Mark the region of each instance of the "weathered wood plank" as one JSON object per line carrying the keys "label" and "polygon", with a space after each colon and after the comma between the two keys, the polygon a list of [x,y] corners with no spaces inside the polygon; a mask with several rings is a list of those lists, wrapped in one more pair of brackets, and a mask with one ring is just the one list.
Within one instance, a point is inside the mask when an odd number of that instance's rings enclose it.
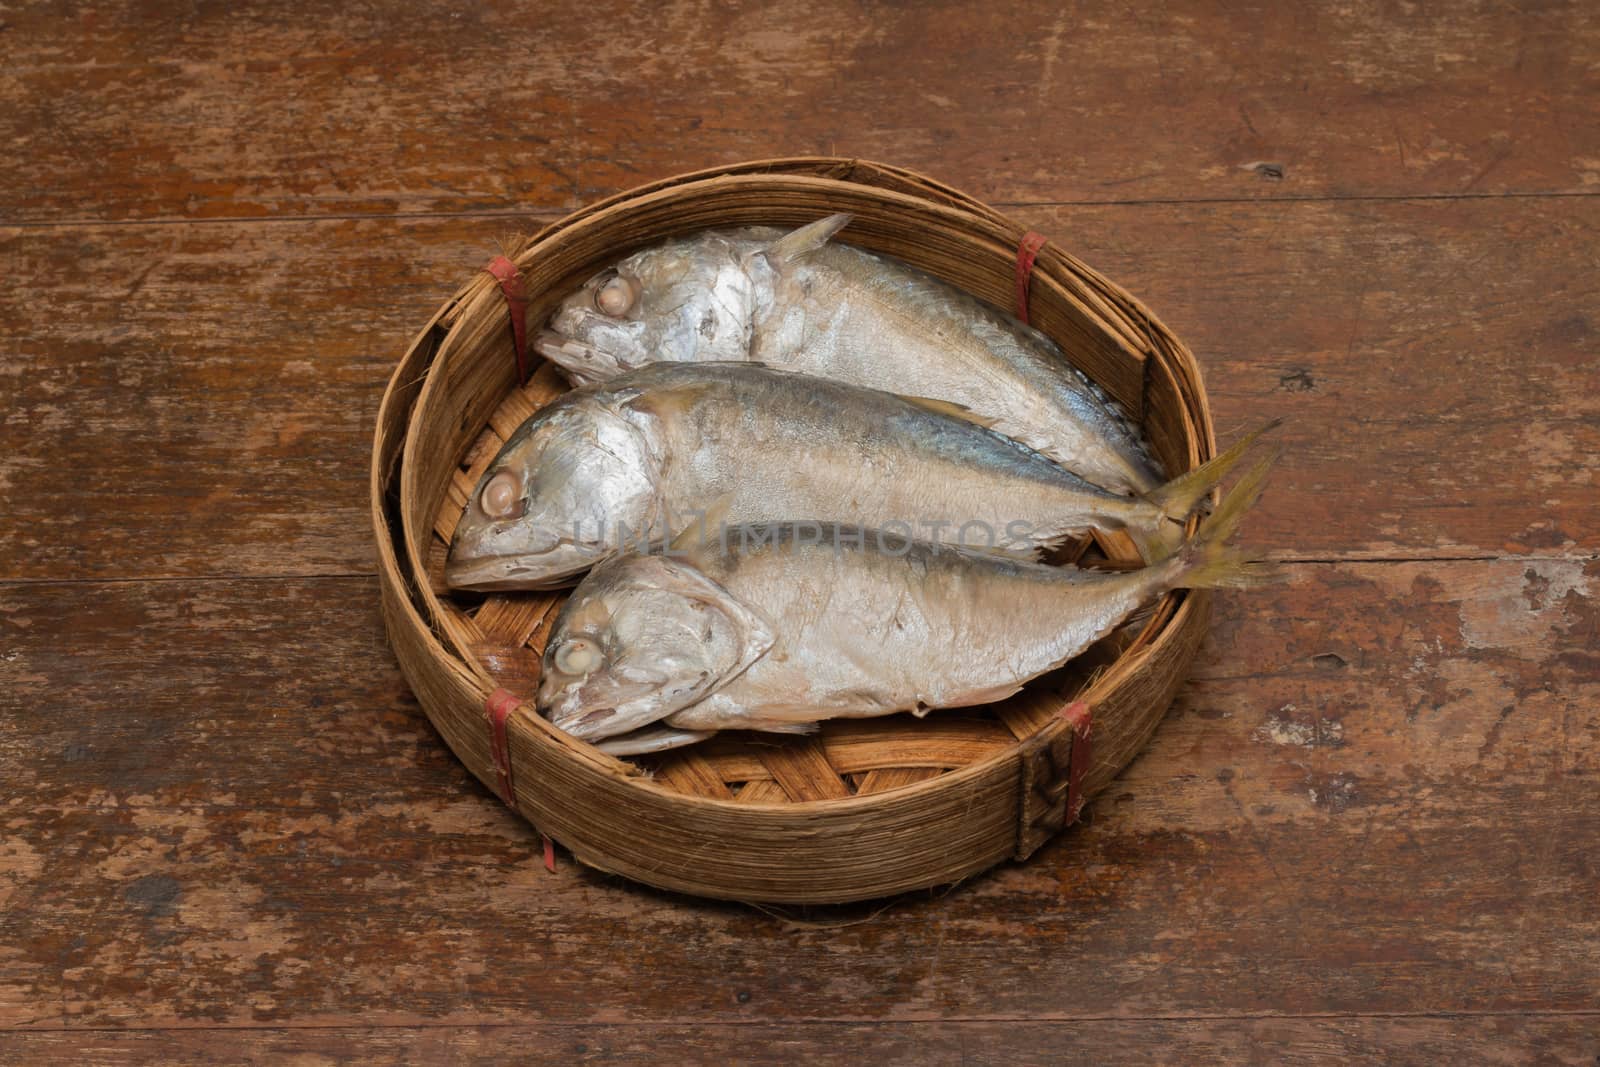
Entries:
{"label": "weathered wood plank", "polygon": [[1008,1021],[902,1023],[833,1022],[781,1025],[752,1022],[715,1025],[562,1024],[476,1027],[165,1030],[0,1033],[0,1056],[16,1062],[69,1062],[89,1067],[117,1067],[134,1061],[173,1064],[249,1063],[500,1064],[510,1058],[541,1057],[566,1063],[657,1064],[668,1057],[675,1063],[775,1065],[806,1063],[912,1062],[931,1065],[985,1063],[1053,1066],[1067,1061],[1133,1065],[1196,1062],[1256,1064],[1432,1064],[1448,1061],[1501,1064],[1534,1063],[1591,1067],[1600,1047],[1594,1016],[1539,1015],[1397,1018]]}
{"label": "weathered wood plank", "polygon": [[0,428],[0,577],[371,573],[375,564],[367,517],[366,480],[376,408],[386,379],[411,337],[456,287],[493,254],[496,236],[514,230],[513,222],[456,221],[437,230],[426,254],[391,223],[327,222],[313,227],[241,225],[73,229],[43,233],[0,230],[0,254],[14,280],[0,292],[0,311],[9,325],[0,373],[6,400]]}
{"label": "weathered wood plank", "polygon": [[1600,665],[1594,589],[1600,562],[1295,565],[1289,585],[1222,598],[1200,669],[1148,750],[1072,830],[1025,865],[1005,868],[948,892],[784,920],[764,912],[665,896],[563,863],[545,873],[538,838],[467,777],[418,713],[383,646],[371,580],[30,584],[0,587],[0,874],[0,1027],[330,1024],[695,1022],[1208,1016],[1592,1011],[1600,987],[1599,796]]}
{"label": "weathered wood plank", "polygon": [[[0,131],[13,149],[0,162],[0,319],[0,923],[0,1062],[495,1061],[536,1049],[569,1060],[1036,1062],[1595,1062],[1600,979],[1600,753],[1597,497],[1596,229],[1600,229],[1600,8],[1568,0],[1523,10],[1190,1],[1143,14],[1104,3],[923,6],[670,4],[647,16],[612,6],[337,5],[318,0],[289,12],[266,5],[27,4],[1,17]],[[363,495],[373,407],[407,337],[504,235],[636,182],[727,160],[800,151],[856,153],[909,165],[1005,205],[1147,299],[1200,353],[1223,432],[1284,414],[1289,452],[1244,540],[1279,555],[1346,562],[1295,566],[1288,586],[1220,599],[1213,638],[1154,744],[1060,842],[951,892],[789,917],[656,894],[563,862],[546,874],[537,838],[457,766],[407,694],[378,627]],[[781,800],[770,779],[742,787],[741,801]]]}
{"label": "weathered wood plank", "polygon": [[[1600,509],[1590,457],[1600,452],[1600,364],[1594,359],[1600,275],[1593,269],[1600,201],[1573,200],[1170,206],[1029,209],[1020,216],[1087,257],[1150,302],[1199,352],[1224,434],[1281,414],[1288,453],[1246,539],[1278,552],[1315,558],[1524,554],[1585,556],[1600,550]],[[0,313],[13,328],[0,369],[8,396],[0,433],[0,578],[42,578],[363,573],[373,567],[364,500],[372,420],[383,380],[414,329],[516,222],[459,220],[145,226],[0,231],[0,256],[13,266]]]}
{"label": "weathered wood plank", "polygon": [[1079,243],[1093,265],[1140,297],[1198,354],[1223,440],[1272,415],[1284,416],[1285,455],[1246,538],[1275,552],[1306,557],[1379,558],[1515,554],[1593,556],[1598,551],[1594,456],[1600,455],[1600,273],[1595,270],[1600,211],[1554,200],[1529,211],[1515,203],[1307,204],[1294,209],[1203,206],[1115,214],[1124,232],[1112,232],[1113,213],[1072,209],[1018,211],[1018,217],[1071,247]]}
{"label": "weathered wood plank", "polygon": [[1509,12],[1496,5],[1456,6],[1447,14],[1368,1],[1338,5],[1200,0],[1140,12],[1103,0],[1065,10],[1044,1],[879,8],[829,0],[734,9],[682,0],[644,13],[622,3],[461,6],[389,1],[354,6],[321,0],[307,4],[158,5],[114,3],[71,13],[50,4],[24,4],[6,13],[7,66],[0,73],[0,137],[17,148],[0,161],[0,220],[124,219],[570,208],[641,181],[732,160],[803,152],[867,156],[919,168],[995,202],[1557,192],[1592,192],[1600,176],[1600,20],[1593,5],[1573,0]]}

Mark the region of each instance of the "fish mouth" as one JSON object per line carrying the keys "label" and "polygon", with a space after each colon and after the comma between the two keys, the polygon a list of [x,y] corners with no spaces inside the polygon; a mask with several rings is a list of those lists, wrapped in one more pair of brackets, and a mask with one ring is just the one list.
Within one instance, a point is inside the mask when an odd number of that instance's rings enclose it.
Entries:
{"label": "fish mouth", "polygon": [[626,370],[615,356],[595,346],[565,336],[550,330],[542,330],[534,340],[533,347],[537,353],[560,367],[575,384],[584,385],[599,382],[622,373]]}
{"label": "fish mouth", "polygon": [[555,552],[535,557],[524,555],[510,555],[448,561],[445,568],[445,582],[451,589],[475,592],[555,590],[573,585],[604,556],[592,554],[572,546],[563,546]]}
{"label": "fish mouth", "polygon": [[597,705],[586,703],[553,708],[548,713],[550,723],[570,736],[586,741],[593,742],[632,731],[655,722],[665,715],[641,714],[638,708],[629,708],[620,703],[604,702]]}
{"label": "fish mouth", "polygon": [[579,709],[565,715],[552,714],[550,723],[569,735],[582,740],[594,741],[620,732],[616,725],[617,711],[615,707],[604,706],[588,710]]}
{"label": "fish mouth", "polygon": [[677,709],[660,704],[653,687],[633,685],[596,684],[592,679],[555,694],[553,702],[541,688],[538,704],[552,725],[573,737],[592,742],[630,732],[658,721]]}

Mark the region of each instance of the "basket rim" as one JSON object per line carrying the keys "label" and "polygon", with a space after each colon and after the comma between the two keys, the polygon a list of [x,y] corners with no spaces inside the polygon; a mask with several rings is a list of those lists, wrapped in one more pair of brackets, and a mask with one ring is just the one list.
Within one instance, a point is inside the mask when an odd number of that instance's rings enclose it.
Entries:
{"label": "basket rim", "polygon": [[[525,243],[514,258],[520,267],[538,256],[547,243],[575,224],[638,211],[663,193],[693,190],[696,186],[721,187],[740,178],[763,177],[788,161],[756,161],[711,168],[622,192],[558,221]],[[952,218],[974,217],[974,212],[916,200],[907,194],[802,174],[774,174],[787,182],[813,185],[820,192],[848,192],[869,198],[902,201],[904,205]],[[454,309],[458,314],[435,357],[449,346],[452,338],[475,310],[499,311],[481,306],[501,299],[493,282],[480,274],[470,279],[432,321],[436,323]],[[719,807],[733,806],[743,810],[834,810],[876,801],[882,794],[767,804],[733,801],[665,790],[676,799]],[[570,750],[598,755],[620,776],[660,789],[632,764],[607,755],[553,727],[523,702],[516,717]],[[399,470],[407,470],[417,438],[411,426],[432,408],[430,403],[445,381],[434,358],[410,414]],[[930,791],[957,786],[962,773],[1006,758],[1030,739],[1020,739],[1013,744],[966,766],[947,771],[936,778],[900,787],[895,791]],[[441,634],[438,650],[475,677],[485,698],[495,687],[492,679],[465,649],[453,648],[447,631]],[[1167,637],[1178,626],[1191,598],[1180,591],[1166,595],[1176,601],[1174,609],[1146,646],[1120,655],[1116,663],[1147,654],[1151,646]],[[915,173],[859,160],[837,160],[830,157],[794,157],[794,163],[866,166],[907,175]],[[426,563],[411,552],[417,538],[411,533],[405,508],[401,508],[406,553],[412,554],[413,574],[424,572]],[[441,612],[437,597],[424,582],[411,586],[430,614]],[[1193,427],[1209,448],[1209,409],[1201,400],[1205,427]],[[1007,223],[1003,216],[989,208],[979,218],[991,225]],[[1095,693],[1098,682],[1084,691],[1085,698]],[[1200,441],[1190,438],[1191,451]],[[402,496],[407,487],[402,477]]]}

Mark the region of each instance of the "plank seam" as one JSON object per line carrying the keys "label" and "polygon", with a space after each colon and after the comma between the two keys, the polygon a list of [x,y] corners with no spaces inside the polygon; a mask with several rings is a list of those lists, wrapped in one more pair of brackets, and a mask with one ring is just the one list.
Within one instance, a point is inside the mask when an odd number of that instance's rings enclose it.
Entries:
{"label": "plank seam", "polygon": [[1529,1009],[1525,1010],[1470,1010],[1297,1013],[1248,1012],[1235,1013],[1111,1014],[1004,1014],[953,1016],[944,1015],[894,1019],[847,1017],[779,1019],[765,1018],[704,1020],[692,1018],[614,1021],[593,1020],[505,1022],[455,1022],[435,1021],[371,1025],[294,1021],[106,1026],[0,1026],[0,1034],[61,1033],[65,1034],[261,1031],[354,1031],[358,1032],[527,1029],[543,1027],[637,1029],[643,1030],[687,1026],[711,1028],[867,1026],[880,1027],[910,1027],[1002,1023],[1042,1023],[1070,1025],[1088,1022],[1103,1023],[1359,1020],[1367,1019],[1436,1020],[1522,1018],[1600,1019],[1600,1009]]}
{"label": "plank seam", "polygon": [[[1043,200],[990,200],[990,205],[998,209],[1020,209],[1066,207],[1120,207],[1210,205],[1257,205],[1296,204],[1569,199],[1600,198],[1600,192],[1581,190],[1557,190],[1553,191],[1514,191],[1494,193],[1435,193],[1186,198]],[[303,223],[329,221],[459,219],[525,219],[555,221],[569,212],[555,208],[520,211],[508,208],[485,208],[456,211],[353,212],[336,213],[246,216],[231,215],[197,218],[159,216],[141,219],[58,219],[0,220],[0,227],[18,229],[161,226],[263,223]]]}

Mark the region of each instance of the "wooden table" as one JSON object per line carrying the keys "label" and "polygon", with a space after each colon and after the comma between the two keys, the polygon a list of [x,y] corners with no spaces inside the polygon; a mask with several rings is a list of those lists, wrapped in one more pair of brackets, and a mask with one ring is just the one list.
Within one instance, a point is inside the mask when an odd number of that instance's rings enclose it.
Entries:
{"label": "wooden table", "polygon": [[[1142,13],[1107,4],[793,5],[306,3],[297,6],[106,3],[75,12],[26,3],[3,12],[0,368],[0,1062],[359,1059],[423,1062],[975,1062],[1300,1060],[1593,1062],[1600,1051],[1600,509],[1593,470],[1600,447],[1600,8],[1195,2]],[[1288,454],[1245,540],[1290,563],[1288,585],[1220,599],[1212,636],[1155,741],[1071,832],[1026,864],[884,906],[784,914],[665,896],[562,862],[547,874],[537,837],[457,765],[407,692],[381,631],[364,490],[373,416],[389,368],[430,311],[507,236],[636,182],[733,159],[807,152],[854,154],[913,166],[975,193],[1064,244],[1147,300],[1201,355],[1223,434],[1282,414]]]}

